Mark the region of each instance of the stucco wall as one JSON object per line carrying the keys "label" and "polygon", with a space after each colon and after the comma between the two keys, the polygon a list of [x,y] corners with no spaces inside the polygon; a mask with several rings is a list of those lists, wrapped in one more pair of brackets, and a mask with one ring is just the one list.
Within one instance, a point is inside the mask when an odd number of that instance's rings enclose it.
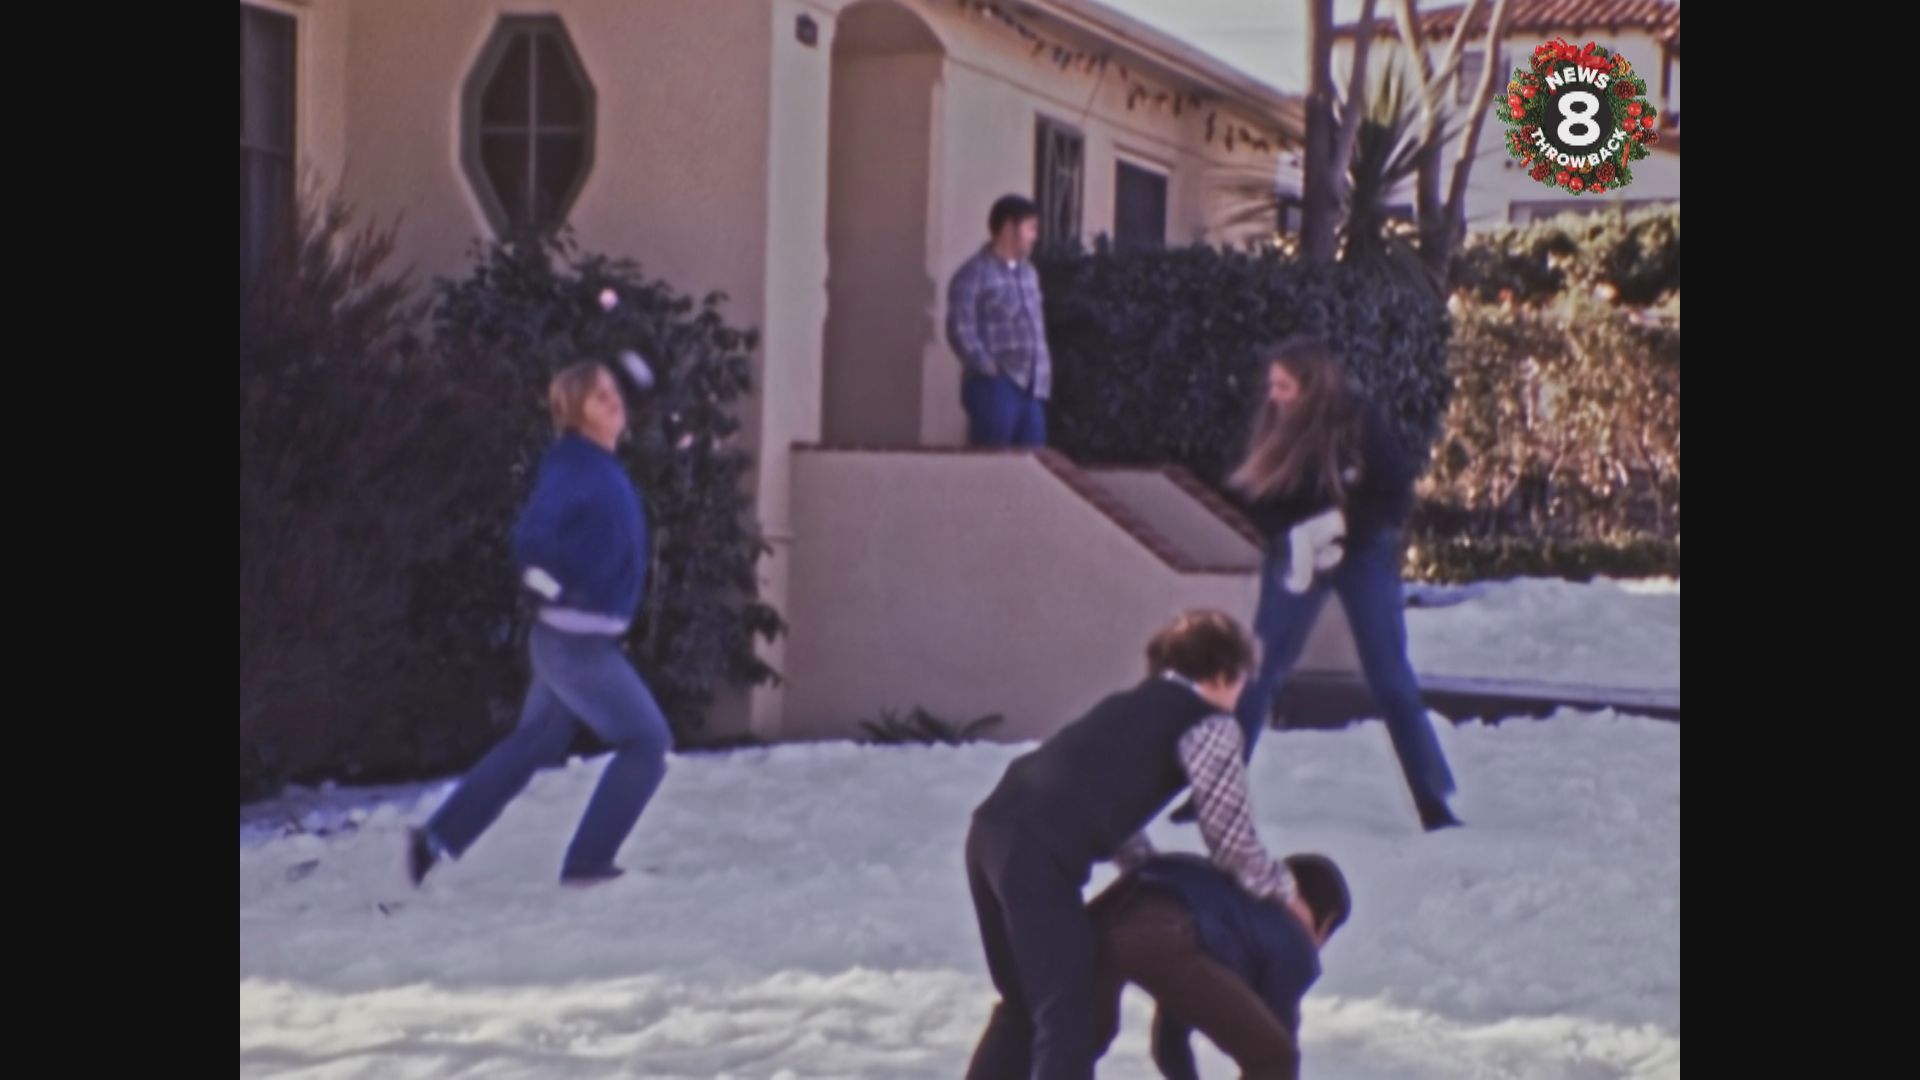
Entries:
{"label": "stucco wall", "polygon": [[[857,735],[860,721],[921,706],[946,720],[963,721],[998,712],[1007,718],[994,737],[1017,740],[1044,736],[1106,694],[1143,676],[1142,648],[1152,633],[1182,610],[1211,606],[1250,622],[1258,589],[1254,573],[1180,573],[1032,454],[800,450],[794,454],[795,535],[786,713],[778,734],[789,739]],[[1302,669],[1352,669],[1351,648],[1337,604],[1331,604],[1310,645]]]}

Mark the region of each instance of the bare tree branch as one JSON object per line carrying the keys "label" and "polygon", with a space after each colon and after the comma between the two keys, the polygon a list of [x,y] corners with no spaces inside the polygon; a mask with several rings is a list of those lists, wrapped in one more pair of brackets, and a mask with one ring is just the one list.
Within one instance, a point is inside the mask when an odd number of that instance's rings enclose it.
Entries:
{"label": "bare tree branch", "polygon": [[1452,223],[1446,220],[1447,209],[1442,190],[1445,111],[1442,107],[1445,88],[1458,69],[1468,29],[1480,13],[1483,0],[1470,0],[1463,6],[1459,20],[1436,72],[1415,18],[1414,0],[1396,0],[1396,15],[1402,38],[1422,85],[1420,98],[1423,154],[1417,176],[1415,199],[1422,261],[1435,278],[1443,272],[1449,256],[1447,240],[1453,231]]}
{"label": "bare tree branch", "polygon": [[1306,145],[1304,154],[1302,250],[1309,262],[1331,262],[1335,249],[1337,203],[1332,151],[1334,137],[1331,98],[1332,0],[1308,0],[1310,67],[1306,111]]}
{"label": "bare tree branch", "polygon": [[1348,173],[1366,107],[1365,79],[1373,32],[1376,0],[1363,0],[1363,7],[1356,28],[1355,43],[1344,113],[1335,142],[1331,166],[1338,191],[1344,196],[1348,185]]}
{"label": "bare tree branch", "polygon": [[1472,113],[1454,168],[1447,206],[1447,254],[1449,259],[1458,245],[1464,217],[1468,180],[1486,118],[1491,108],[1489,104],[1498,73],[1499,44],[1504,37],[1508,10],[1508,0],[1494,0],[1485,42],[1485,62],[1470,100]]}

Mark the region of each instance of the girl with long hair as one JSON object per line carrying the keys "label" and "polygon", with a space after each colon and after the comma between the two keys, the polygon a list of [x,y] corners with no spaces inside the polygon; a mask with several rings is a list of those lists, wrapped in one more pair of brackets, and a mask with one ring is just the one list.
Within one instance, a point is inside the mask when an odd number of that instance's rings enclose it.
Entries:
{"label": "girl with long hair", "polygon": [[1458,824],[1447,804],[1455,783],[1426,711],[1408,655],[1400,565],[1402,527],[1412,506],[1415,469],[1383,415],[1349,377],[1328,341],[1297,335],[1260,351],[1268,370],[1268,392],[1255,419],[1246,455],[1228,482],[1245,499],[1250,517],[1270,539],[1253,630],[1262,643],[1262,658],[1236,707],[1248,755],[1270,715],[1279,687],[1299,659],[1309,633],[1330,592],[1338,594],[1346,610],[1369,689],[1381,709],[1423,826],[1430,831]]}

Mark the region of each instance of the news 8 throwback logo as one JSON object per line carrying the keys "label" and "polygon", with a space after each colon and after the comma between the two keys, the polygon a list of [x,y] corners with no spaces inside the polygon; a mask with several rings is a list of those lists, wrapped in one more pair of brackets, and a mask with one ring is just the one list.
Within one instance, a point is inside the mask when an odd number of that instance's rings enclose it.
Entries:
{"label": "news 8 throwback logo", "polygon": [[1560,39],[1535,48],[1528,68],[1514,68],[1503,99],[1496,103],[1496,114],[1508,128],[1507,144],[1510,155],[1520,160],[1534,181],[1574,194],[1603,194],[1632,184],[1632,162],[1648,157],[1650,145],[1658,141],[1657,111],[1646,99],[1647,87],[1626,58],[1590,42],[1580,49]]}

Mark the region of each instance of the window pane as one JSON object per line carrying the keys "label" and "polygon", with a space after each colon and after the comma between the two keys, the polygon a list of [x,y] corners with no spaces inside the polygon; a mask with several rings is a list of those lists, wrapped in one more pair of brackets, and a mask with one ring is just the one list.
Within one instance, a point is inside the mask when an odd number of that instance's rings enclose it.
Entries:
{"label": "window pane", "polygon": [[524,135],[481,135],[480,151],[484,172],[508,220],[511,229],[524,229],[530,224],[529,137]]}
{"label": "window pane", "polygon": [[276,84],[262,80],[255,75],[242,78],[241,123],[241,141],[252,145],[279,150],[290,150],[292,145],[292,107],[291,88],[285,84]]}
{"label": "window pane", "polygon": [[281,81],[290,81],[293,63],[293,42],[294,18],[242,4],[241,8],[240,41],[242,69],[254,74]]}
{"label": "window pane", "polygon": [[240,264],[242,277],[249,277],[257,268],[257,246],[251,234],[250,228],[255,200],[253,196],[249,166],[249,151],[242,149],[240,153],[240,196],[239,219],[240,241]]}
{"label": "window pane", "polygon": [[290,235],[293,186],[292,162],[272,154],[242,148],[241,153],[241,257],[243,274],[253,272],[275,243]]}
{"label": "window pane", "polygon": [[585,90],[577,80],[573,68],[569,65],[559,42],[551,35],[540,35],[535,48],[535,67],[537,78],[537,115],[543,125],[576,125],[585,121]]}
{"label": "window pane", "polygon": [[292,147],[293,18],[242,5],[240,22],[241,118],[241,140],[275,148]]}
{"label": "window pane", "polygon": [[1047,245],[1078,239],[1081,229],[1083,140],[1078,133],[1041,118],[1036,127],[1036,198],[1041,210],[1041,241]]}
{"label": "window pane", "polygon": [[483,125],[525,126],[530,122],[531,38],[525,33],[514,35],[507,45],[503,57],[487,83],[482,96],[481,119]]}
{"label": "window pane", "polygon": [[240,164],[240,226],[241,274],[255,273],[272,246],[290,236],[294,190],[293,176],[295,21],[291,16],[241,4],[240,9],[240,121],[242,146]]}
{"label": "window pane", "polygon": [[584,138],[579,135],[543,135],[538,138],[535,171],[535,195],[533,209],[533,221],[538,228],[547,229],[561,224],[562,200],[579,178],[584,160]]}
{"label": "window pane", "polygon": [[1484,52],[1469,50],[1462,53],[1456,89],[1456,103],[1467,103],[1476,88],[1483,71],[1486,57]]}
{"label": "window pane", "polygon": [[1155,248],[1165,246],[1167,178],[1150,170],[1122,162],[1117,165],[1116,182],[1116,206],[1114,236],[1115,247],[1120,250]]}

